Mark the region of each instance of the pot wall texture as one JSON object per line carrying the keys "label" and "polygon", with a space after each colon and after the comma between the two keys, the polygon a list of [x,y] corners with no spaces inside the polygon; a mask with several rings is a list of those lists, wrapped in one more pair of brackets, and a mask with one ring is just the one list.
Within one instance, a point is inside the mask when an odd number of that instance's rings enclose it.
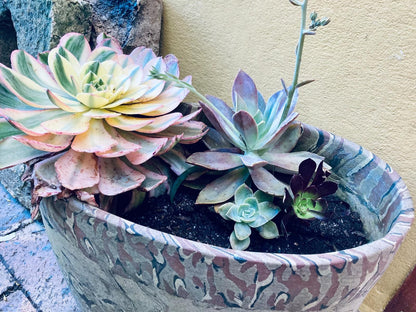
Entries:
{"label": "pot wall texture", "polygon": [[[402,176],[412,195],[416,198],[416,178],[414,150],[416,146],[416,41],[416,6],[413,0],[365,0],[353,2],[322,0],[309,0],[309,9],[317,11],[321,17],[326,16],[331,18],[331,23],[326,27],[318,30],[317,36],[306,37],[300,80],[315,79],[314,83],[301,88],[297,110],[300,114],[299,120],[334,133],[357,143],[372,151],[387,162]],[[240,68],[246,71],[256,82],[258,88],[266,98],[280,88],[280,77],[290,84],[295,60],[295,50],[300,20],[300,9],[286,1],[264,0],[164,0],[162,43],[162,54],[174,53],[180,60],[183,75],[193,74],[194,84],[200,91],[220,97],[230,104],[232,81]],[[366,299],[359,310],[363,312],[381,312],[416,262],[414,243],[416,239],[416,228],[414,225],[389,269]]]}

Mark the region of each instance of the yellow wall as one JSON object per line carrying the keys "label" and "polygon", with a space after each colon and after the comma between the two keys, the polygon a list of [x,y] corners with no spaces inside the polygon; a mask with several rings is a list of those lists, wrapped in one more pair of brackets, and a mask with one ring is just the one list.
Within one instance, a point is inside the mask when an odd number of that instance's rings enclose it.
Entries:
{"label": "yellow wall", "polygon": [[[327,130],[360,144],[375,153],[390,164],[405,180],[412,194],[416,199],[416,125],[416,5],[414,0],[367,0],[355,1],[309,0],[309,9],[318,11],[321,16],[329,16],[332,21],[327,27],[319,30],[317,36],[307,36],[301,72],[301,79],[316,79],[314,83],[302,88],[297,110],[300,114],[299,120]],[[218,96],[230,103],[230,91],[234,77],[240,68],[252,76],[263,95],[267,98],[280,87],[280,77],[290,85],[294,63],[294,53],[297,40],[300,9],[283,0],[164,0],[164,16],[162,54],[174,53],[180,60],[183,75],[193,74],[195,86],[202,92]],[[362,312],[380,312],[416,263],[416,227],[414,226],[390,268],[367,298],[361,308]]]}

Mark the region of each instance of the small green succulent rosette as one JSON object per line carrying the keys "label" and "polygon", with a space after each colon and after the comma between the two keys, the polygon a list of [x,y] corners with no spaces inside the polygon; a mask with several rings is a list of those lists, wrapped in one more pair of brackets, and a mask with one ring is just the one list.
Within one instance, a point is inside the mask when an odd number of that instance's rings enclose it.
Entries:
{"label": "small green succulent rosette", "polygon": [[249,247],[250,243],[251,228],[256,228],[262,237],[268,239],[276,238],[279,234],[276,224],[271,220],[279,213],[280,208],[273,203],[273,196],[267,194],[259,190],[254,193],[246,184],[243,184],[238,187],[234,195],[234,202],[228,202],[216,208],[216,210],[225,220],[231,220],[235,222],[234,230],[230,236],[230,244],[233,249],[245,250]]}

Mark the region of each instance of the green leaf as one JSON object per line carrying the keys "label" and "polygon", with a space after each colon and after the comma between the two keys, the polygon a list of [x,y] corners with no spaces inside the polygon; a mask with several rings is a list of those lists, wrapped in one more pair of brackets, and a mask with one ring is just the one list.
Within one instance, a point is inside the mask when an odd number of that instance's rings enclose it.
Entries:
{"label": "green leaf", "polygon": [[73,64],[64,57],[60,55],[58,49],[53,49],[50,53],[48,57],[48,62],[51,70],[55,78],[59,85],[71,95],[75,96],[81,91],[81,87],[78,81],[74,79],[78,78],[78,75],[76,71],[79,68],[74,68]]}
{"label": "green leaf", "polygon": [[239,186],[245,182],[249,175],[248,170],[244,167],[238,168],[231,171],[210,183],[200,192],[196,201],[197,204],[214,204],[224,202],[231,198],[234,194],[236,190]]}
{"label": "green leaf", "polygon": [[244,223],[236,222],[234,226],[234,231],[236,238],[240,241],[242,241],[248,238],[251,234],[251,227]]}
{"label": "green leaf", "polygon": [[279,232],[277,227],[275,223],[272,221],[270,221],[258,228],[259,232],[259,233],[263,238],[268,239],[273,239],[279,236]]}
{"label": "green leaf", "polygon": [[246,184],[242,184],[242,185],[238,187],[234,195],[234,200],[237,205],[240,205],[244,203],[246,199],[253,196],[253,193],[250,187],[249,188]]}
{"label": "green leaf", "polygon": [[86,39],[83,35],[74,33],[68,33],[61,38],[60,41],[59,45],[64,47],[76,57],[78,61],[85,61],[91,51],[90,47]]}
{"label": "green leaf", "polygon": [[245,240],[238,240],[236,236],[234,230],[230,236],[230,242],[232,249],[240,250],[244,250],[248,248],[250,244],[250,238],[246,238]]}
{"label": "green leaf", "polygon": [[33,159],[39,157],[49,154],[49,152],[42,151],[34,149],[28,146],[21,143],[10,137],[0,141],[0,154],[2,155],[0,158],[0,169],[11,167],[15,165],[23,163]]}
{"label": "green leaf", "polygon": [[259,214],[263,216],[265,219],[270,220],[274,218],[280,211],[280,208],[272,203],[273,202],[263,202],[258,205],[259,209]]}

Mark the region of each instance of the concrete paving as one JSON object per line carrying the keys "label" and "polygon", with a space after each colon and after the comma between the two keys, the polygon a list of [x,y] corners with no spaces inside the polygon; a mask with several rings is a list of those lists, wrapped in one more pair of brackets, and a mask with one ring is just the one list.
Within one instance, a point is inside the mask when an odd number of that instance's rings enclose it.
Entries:
{"label": "concrete paving", "polygon": [[40,221],[31,222],[29,211],[7,192],[0,183],[0,311],[13,312],[80,312],[61,273],[42,224]]}

